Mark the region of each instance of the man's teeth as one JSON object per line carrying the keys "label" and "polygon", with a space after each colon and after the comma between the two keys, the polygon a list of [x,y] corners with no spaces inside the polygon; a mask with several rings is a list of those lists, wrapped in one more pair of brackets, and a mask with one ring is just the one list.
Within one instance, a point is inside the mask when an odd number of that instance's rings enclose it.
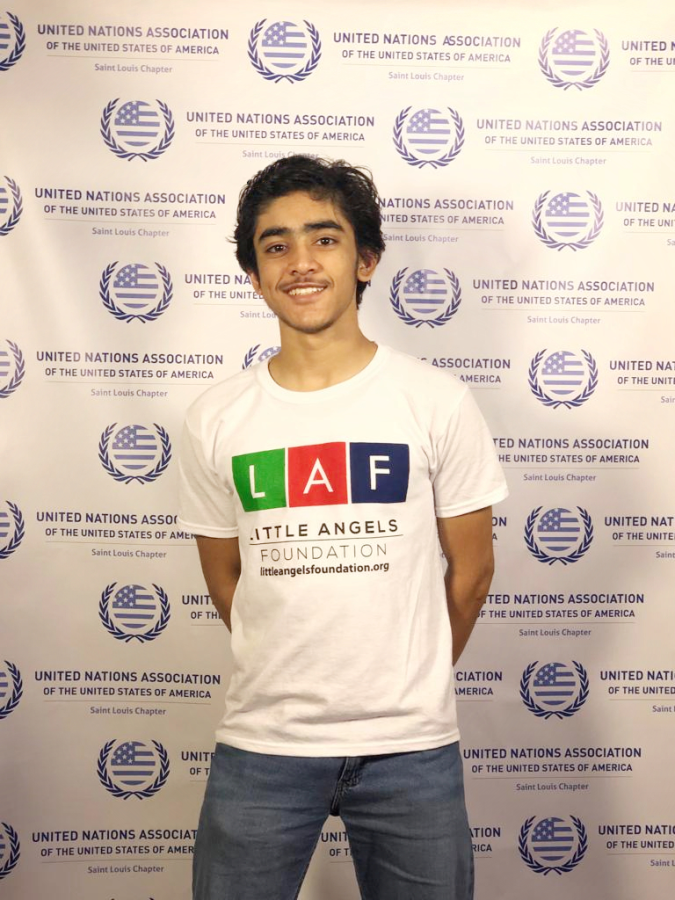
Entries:
{"label": "man's teeth", "polygon": [[321,287],[308,287],[306,288],[294,288],[289,291],[290,294],[294,296],[299,295],[306,295],[315,293],[319,292],[324,289]]}

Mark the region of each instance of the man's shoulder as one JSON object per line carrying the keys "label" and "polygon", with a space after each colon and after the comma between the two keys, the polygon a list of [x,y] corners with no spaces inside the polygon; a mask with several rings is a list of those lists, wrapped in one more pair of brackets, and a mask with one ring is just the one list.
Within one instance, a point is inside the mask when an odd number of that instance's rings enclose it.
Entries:
{"label": "man's shoulder", "polygon": [[250,367],[234,374],[207,389],[194,400],[187,410],[187,417],[189,421],[207,417],[211,414],[223,412],[245,394],[256,387],[257,381],[254,367]]}

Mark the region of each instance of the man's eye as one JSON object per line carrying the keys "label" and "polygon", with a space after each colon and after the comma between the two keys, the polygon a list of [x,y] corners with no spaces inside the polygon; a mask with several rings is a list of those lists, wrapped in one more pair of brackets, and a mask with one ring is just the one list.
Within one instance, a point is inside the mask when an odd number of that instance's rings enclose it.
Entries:
{"label": "man's eye", "polygon": [[271,245],[266,248],[266,253],[278,253],[284,250],[284,245],[280,244],[274,244],[276,245]]}
{"label": "man's eye", "polygon": [[326,236],[319,238],[318,243],[325,246],[326,245],[334,244],[335,243],[335,239],[331,237],[327,236]]}

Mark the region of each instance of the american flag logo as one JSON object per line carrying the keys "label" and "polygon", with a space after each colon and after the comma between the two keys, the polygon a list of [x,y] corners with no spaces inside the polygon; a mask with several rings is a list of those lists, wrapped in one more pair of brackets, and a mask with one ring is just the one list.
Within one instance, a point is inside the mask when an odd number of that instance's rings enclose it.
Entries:
{"label": "american flag logo", "polygon": [[8,190],[7,189],[4,184],[0,184],[0,220],[3,220],[7,218],[10,205],[13,201]]}
{"label": "american flag logo", "polygon": [[128,741],[118,746],[113,753],[109,765],[111,773],[118,784],[126,787],[137,788],[155,777],[159,762],[156,752],[140,741]]}
{"label": "american flag logo", "polygon": [[532,831],[531,842],[533,851],[545,862],[556,864],[568,857],[571,853],[575,838],[575,831],[569,823],[559,817],[551,817],[539,821]]}
{"label": "american flag logo", "polygon": [[7,379],[11,369],[13,360],[12,358],[6,349],[0,348],[0,383]]}
{"label": "american flag logo", "polygon": [[4,859],[5,853],[7,847],[6,840],[5,829],[0,827],[0,863]]}
{"label": "american flag logo", "polygon": [[14,34],[8,23],[5,21],[3,16],[0,20],[0,54],[5,54],[5,52],[9,50],[13,42]]}
{"label": "american flag logo", "polygon": [[402,288],[405,301],[414,312],[422,314],[436,313],[438,308],[448,303],[448,286],[444,277],[432,269],[421,269],[411,273],[405,281]]}
{"label": "american flag logo", "polygon": [[584,362],[580,357],[569,351],[563,350],[554,352],[546,358],[542,367],[541,378],[542,384],[551,395],[558,397],[566,397],[578,393],[586,377]]}
{"label": "american flag logo", "polygon": [[588,231],[591,214],[589,202],[578,194],[571,192],[562,192],[550,199],[544,211],[544,215],[547,231],[558,239],[563,241],[569,241],[581,236]]}
{"label": "american flag logo", "polygon": [[150,306],[156,305],[160,291],[160,282],[158,274],[155,269],[140,263],[130,263],[118,270],[113,281],[112,292],[116,305],[131,313],[138,314]]}
{"label": "american flag logo", "polygon": [[111,606],[111,613],[116,625],[132,633],[144,630],[156,619],[158,607],[157,599],[153,593],[143,586],[138,584],[131,584],[123,587],[115,593]]}
{"label": "american flag logo", "polygon": [[430,108],[425,108],[417,111],[410,118],[406,126],[406,142],[417,155],[426,156],[432,156],[446,149],[452,138],[452,125],[448,116],[436,109]]}
{"label": "american flag logo", "polygon": [[571,668],[559,662],[551,662],[541,667],[535,672],[532,684],[532,692],[537,700],[543,707],[556,708],[569,704],[577,689],[577,685],[575,675]]}
{"label": "american flag logo", "polygon": [[123,427],[115,435],[112,444],[112,456],[119,470],[127,474],[135,474],[142,470],[147,468],[156,462],[159,449],[159,439],[155,433],[142,425],[135,424]]}
{"label": "american flag logo", "polygon": [[582,527],[579,517],[568,509],[560,508],[555,508],[547,511],[540,517],[537,527],[537,540],[548,552],[565,553],[578,543]]}
{"label": "american flag logo", "polygon": [[10,534],[13,526],[13,522],[7,510],[0,508],[0,540],[2,540]]}
{"label": "american flag logo", "polygon": [[288,21],[282,21],[271,24],[263,33],[261,43],[261,54],[266,64],[272,68],[283,72],[299,67],[305,59],[308,49],[308,42],[307,35],[295,23]]}
{"label": "american flag logo", "polygon": [[158,136],[163,126],[163,122],[158,111],[150,104],[144,101],[135,100],[126,102],[118,109],[114,119],[115,135],[119,142],[127,147],[136,149],[149,147],[155,144]]}
{"label": "american flag logo", "polygon": [[571,78],[588,75],[591,67],[595,66],[597,51],[594,39],[585,32],[577,29],[565,31],[558,36],[551,50],[551,58],[553,63],[558,69],[561,74]]}
{"label": "american flag logo", "polygon": [[3,669],[0,669],[0,701],[6,698],[10,690],[10,681],[9,676],[7,671]]}

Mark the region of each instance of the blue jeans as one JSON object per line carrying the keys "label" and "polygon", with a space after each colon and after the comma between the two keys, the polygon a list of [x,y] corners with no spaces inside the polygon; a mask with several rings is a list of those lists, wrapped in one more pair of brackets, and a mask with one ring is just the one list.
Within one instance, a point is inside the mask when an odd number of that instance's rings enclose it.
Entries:
{"label": "blue jeans", "polygon": [[361,757],[294,757],[252,753],[217,744],[207,786],[196,839],[193,878],[193,900],[295,900],[328,815],[340,815],[347,831],[362,900],[470,900],[473,896],[473,860],[470,834],[464,800],[462,764],[457,742],[435,750]]}

